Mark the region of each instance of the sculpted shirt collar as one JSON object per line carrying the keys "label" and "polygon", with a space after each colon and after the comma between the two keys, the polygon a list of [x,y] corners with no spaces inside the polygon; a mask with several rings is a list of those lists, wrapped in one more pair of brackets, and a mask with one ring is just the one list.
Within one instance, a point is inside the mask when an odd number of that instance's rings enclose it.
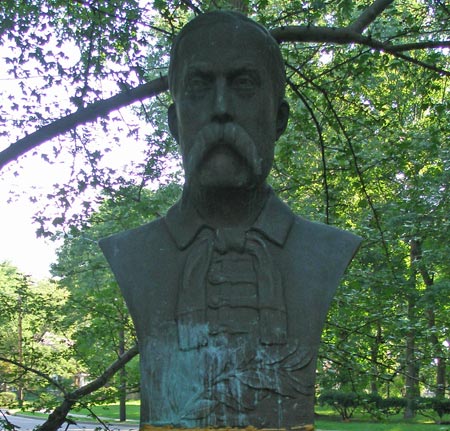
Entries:
{"label": "sculpted shirt collar", "polygon": [[[284,203],[274,194],[273,190],[270,189],[267,200],[261,212],[253,225],[248,229],[257,231],[279,246],[283,246],[286,240],[294,220],[294,215],[288,206]],[[204,228],[210,227],[202,220],[193,206],[188,204],[184,204],[180,199],[168,212],[164,220],[172,238],[180,250],[187,248],[193,242],[200,231]]]}

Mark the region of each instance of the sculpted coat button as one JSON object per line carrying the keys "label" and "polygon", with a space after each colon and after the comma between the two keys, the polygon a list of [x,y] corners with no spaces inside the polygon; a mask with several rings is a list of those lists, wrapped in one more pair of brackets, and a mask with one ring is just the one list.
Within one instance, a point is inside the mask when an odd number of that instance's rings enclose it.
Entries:
{"label": "sculpted coat button", "polygon": [[225,283],[227,280],[225,276],[223,274],[211,271],[208,277],[209,282],[214,285],[219,284]]}
{"label": "sculpted coat button", "polygon": [[210,306],[215,307],[219,307],[217,306],[221,305],[221,301],[218,295],[214,294],[215,295],[211,295],[209,302]]}

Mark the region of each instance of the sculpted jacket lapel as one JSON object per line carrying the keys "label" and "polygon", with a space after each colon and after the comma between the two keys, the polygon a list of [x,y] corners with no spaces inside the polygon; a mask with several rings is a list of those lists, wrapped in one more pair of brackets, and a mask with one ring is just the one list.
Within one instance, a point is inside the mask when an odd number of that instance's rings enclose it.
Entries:
{"label": "sculpted jacket lapel", "polygon": [[[226,242],[233,243],[233,229],[223,229],[216,232],[205,224],[192,206],[180,202],[170,209],[165,219],[168,230],[180,250],[188,249],[188,254],[184,267],[178,294],[176,311],[179,345],[182,350],[188,350],[208,345],[208,323],[206,319],[206,300],[207,276],[213,253]],[[265,344],[285,344],[287,337],[287,317],[282,278],[275,266],[266,245],[266,241],[270,241],[279,247],[283,247],[293,223],[294,216],[290,209],[275,196],[272,190],[264,207],[256,221],[246,232],[242,231],[242,242],[245,246],[245,250],[254,260],[257,279],[260,343]]]}

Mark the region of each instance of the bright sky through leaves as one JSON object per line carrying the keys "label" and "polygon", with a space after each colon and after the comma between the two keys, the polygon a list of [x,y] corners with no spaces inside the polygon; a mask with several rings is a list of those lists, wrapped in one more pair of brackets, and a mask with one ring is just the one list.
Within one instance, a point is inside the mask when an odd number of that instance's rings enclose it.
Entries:
{"label": "bright sky through leaves", "polygon": [[[63,182],[70,174],[71,156],[59,157],[55,163],[50,164],[43,159],[42,154],[52,151],[53,143],[49,142],[36,150],[36,154],[26,155],[3,170],[0,176],[0,212],[1,216],[0,233],[0,261],[9,261],[21,271],[38,279],[48,277],[50,264],[54,262],[57,243],[36,236],[37,225],[32,223],[33,216],[44,204],[45,196],[51,192],[54,184]],[[143,157],[144,141],[127,137],[124,130],[120,141],[133,144],[118,146],[104,157],[104,163],[111,167],[126,170],[127,166]],[[1,48],[0,53],[0,93],[5,101],[8,95],[14,96],[16,100],[20,100],[21,92],[18,80],[13,79],[6,73],[7,67],[4,61],[6,48]],[[5,116],[4,120],[11,123],[11,136],[0,136],[0,151],[6,148],[14,141],[33,131],[12,126],[13,121],[21,118],[23,109],[19,105]],[[71,109],[69,97],[57,88],[53,91],[49,90],[46,95],[46,100],[56,99],[61,105]],[[128,107],[119,111],[125,123],[136,123],[137,118]],[[112,94],[118,91],[116,83],[102,81],[103,88]],[[96,137],[99,146],[112,146],[111,142],[103,142],[107,136],[99,131]],[[32,80],[34,85],[39,86],[39,76],[32,76],[27,80]],[[149,127],[143,122],[140,126],[144,134]],[[91,125],[93,135],[99,127]],[[76,51],[69,49],[75,57]],[[18,132],[23,135],[14,136]]]}

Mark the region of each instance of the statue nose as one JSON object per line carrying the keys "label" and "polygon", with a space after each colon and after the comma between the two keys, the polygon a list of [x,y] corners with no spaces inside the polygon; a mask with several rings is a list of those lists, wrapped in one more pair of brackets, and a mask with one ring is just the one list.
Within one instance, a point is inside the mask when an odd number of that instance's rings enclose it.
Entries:
{"label": "statue nose", "polygon": [[230,93],[225,80],[218,80],[215,90],[214,104],[213,111],[213,120],[221,122],[227,122],[232,120],[232,116],[230,102]]}

